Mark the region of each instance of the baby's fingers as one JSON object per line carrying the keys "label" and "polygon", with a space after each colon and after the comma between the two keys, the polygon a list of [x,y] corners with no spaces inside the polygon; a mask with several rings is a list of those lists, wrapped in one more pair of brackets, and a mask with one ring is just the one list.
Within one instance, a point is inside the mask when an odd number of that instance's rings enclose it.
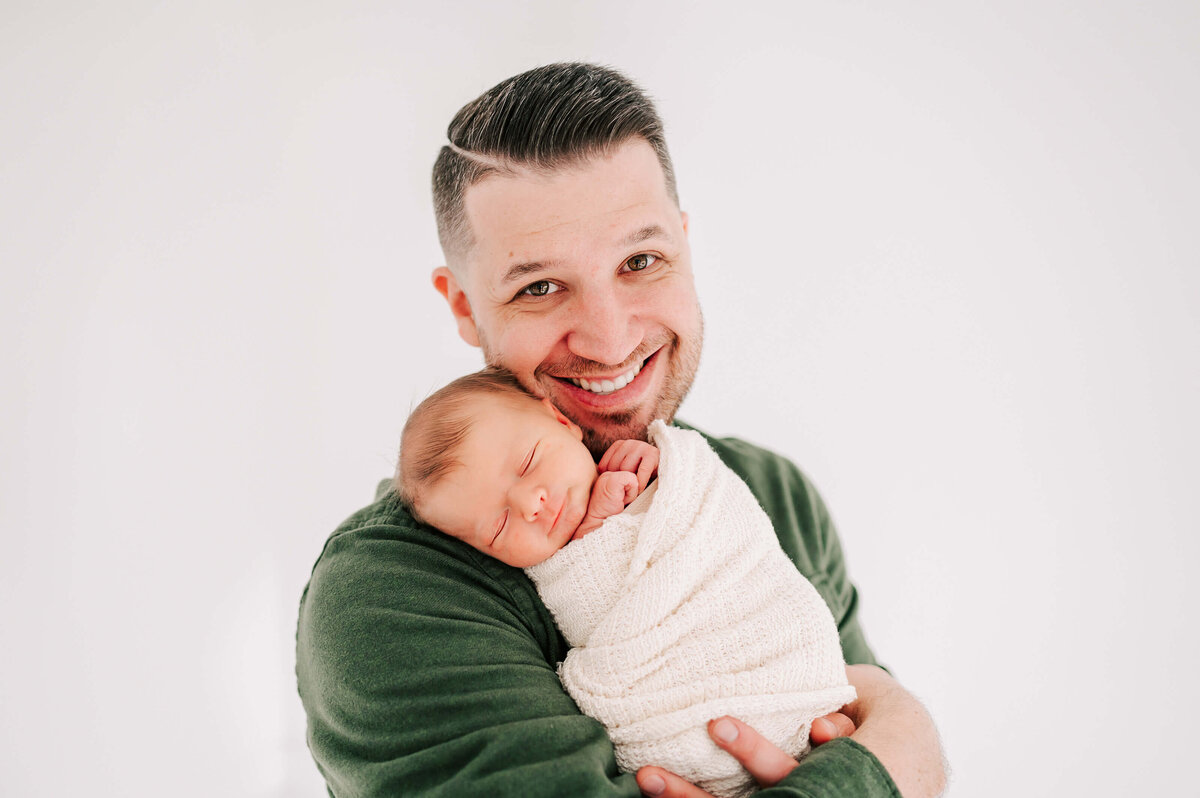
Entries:
{"label": "baby's fingers", "polygon": [[626,465],[630,455],[632,441],[626,440],[620,440],[611,445],[600,460],[598,467],[600,471],[617,471],[630,470]]}
{"label": "baby's fingers", "polygon": [[607,449],[598,463],[597,467],[599,472],[602,473],[613,470],[611,467],[612,462],[617,444],[614,444]]}
{"label": "baby's fingers", "polygon": [[623,465],[628,458],[631,449],[630,444],[635,442],[628,440],[620,440],[613,443],[606,451],[599,462],[598,468],[601,472],[610,471],[630,470]]}
{"label": "baby's fingers", "polygon": [[644,452],[636,466],[636,470],[639,492],[644,491],[647,486],[656,473],[659,459],[657,449],[650,449],[649,453]]}
{"label": "baby's fingers", "polygon": [[624,471],[612,471],[604,473],[598,481],[599,488],[614,502],[620,502],[620,507],[629,504],[637,494],[637,482],[634,474]]}

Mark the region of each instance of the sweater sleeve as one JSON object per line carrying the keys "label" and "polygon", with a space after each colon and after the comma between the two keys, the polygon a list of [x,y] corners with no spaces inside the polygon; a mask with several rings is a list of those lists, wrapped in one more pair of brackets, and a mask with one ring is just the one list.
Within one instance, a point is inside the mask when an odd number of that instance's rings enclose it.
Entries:
{"label": "sweater sleeve", "polygon": [[360,513],[329,539],[302,598],[297,638],[297,674],[300,695],[308,715],[308,744],[334,798],[378,798],[400,796],[640,796],[632,775],[618,773],[611,745],[601,724],[581,714],[560,684],[553,665],[565,650],[547,614],[533,595],[512,588],[526,579],[519,571],[478,554],[460,542],[398,518]]}
{"label": "sweater sleeve", "polygon": [[773,788],[762,791],[757,795],[775,798],[901,798],[900,792],[882,764],[862,745],[850,738],[839,738],[814,749],[792,772]]}

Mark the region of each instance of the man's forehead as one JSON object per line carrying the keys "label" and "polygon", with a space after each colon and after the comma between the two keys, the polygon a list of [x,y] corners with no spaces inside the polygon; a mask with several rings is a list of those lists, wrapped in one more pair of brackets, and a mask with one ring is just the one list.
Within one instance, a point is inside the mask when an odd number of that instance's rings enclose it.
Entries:
{"label": "man's forehead", "polygon": [[646,240],[655,227],[660,235],[671,228],[670,213],[678,213],[667,192],[663,173],[653,149],[643,140],[632,140],[607,156],[598,156],[553,172],[520,171],[512,175],[493,175],[470,187],[463,201],[473,241],[468,262],[487,266],[489,280],[502,279],[511,267],[525,263],[575,255],[575,248],[618,247],[632,239]]}

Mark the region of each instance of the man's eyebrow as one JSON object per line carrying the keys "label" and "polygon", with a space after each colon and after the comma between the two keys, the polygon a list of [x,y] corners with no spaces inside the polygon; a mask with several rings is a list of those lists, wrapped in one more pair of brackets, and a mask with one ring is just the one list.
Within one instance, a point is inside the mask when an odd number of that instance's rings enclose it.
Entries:
{"label": "man's eyebrow", "polygon": [[[533,261],[511,265],[504,273],[501,279],[501,285],[506,285],[526,277],[549,269],[555,264],[551,262]],[[631,247],[650,239],[661,238],[669,242],[674,240],[661,225],[651,224],[637,230],[618,242],[618,246],[622,248]]]}
{"label": "man's eyebrow", "polygon": [[501,285],[514,282],[528,275],[546,270],[550,267],[550,264],[538,261],[522,263],[511,266],[505,271],[501,281]]}
{"label": "man's eyebrow", "polygon": [[631,234],[620,242],[620,246],[625,247],[632,246],[653,238],[663,238],[670,242],[674,239],[660,226],[656,224],[652,224],[642,228]]}

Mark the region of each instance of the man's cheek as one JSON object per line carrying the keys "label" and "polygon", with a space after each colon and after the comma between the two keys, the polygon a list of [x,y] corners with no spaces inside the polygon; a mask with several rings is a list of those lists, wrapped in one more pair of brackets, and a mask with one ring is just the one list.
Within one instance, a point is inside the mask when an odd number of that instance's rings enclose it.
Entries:
{"label": "man's cheek", "polygon": [[490,357],[525,380],[532,380],[535,370],[545,359],[550,350],[550,346],[543,346],[540,332],[537,328],[526,325],[510,325],[496,343],[497,345]]}

